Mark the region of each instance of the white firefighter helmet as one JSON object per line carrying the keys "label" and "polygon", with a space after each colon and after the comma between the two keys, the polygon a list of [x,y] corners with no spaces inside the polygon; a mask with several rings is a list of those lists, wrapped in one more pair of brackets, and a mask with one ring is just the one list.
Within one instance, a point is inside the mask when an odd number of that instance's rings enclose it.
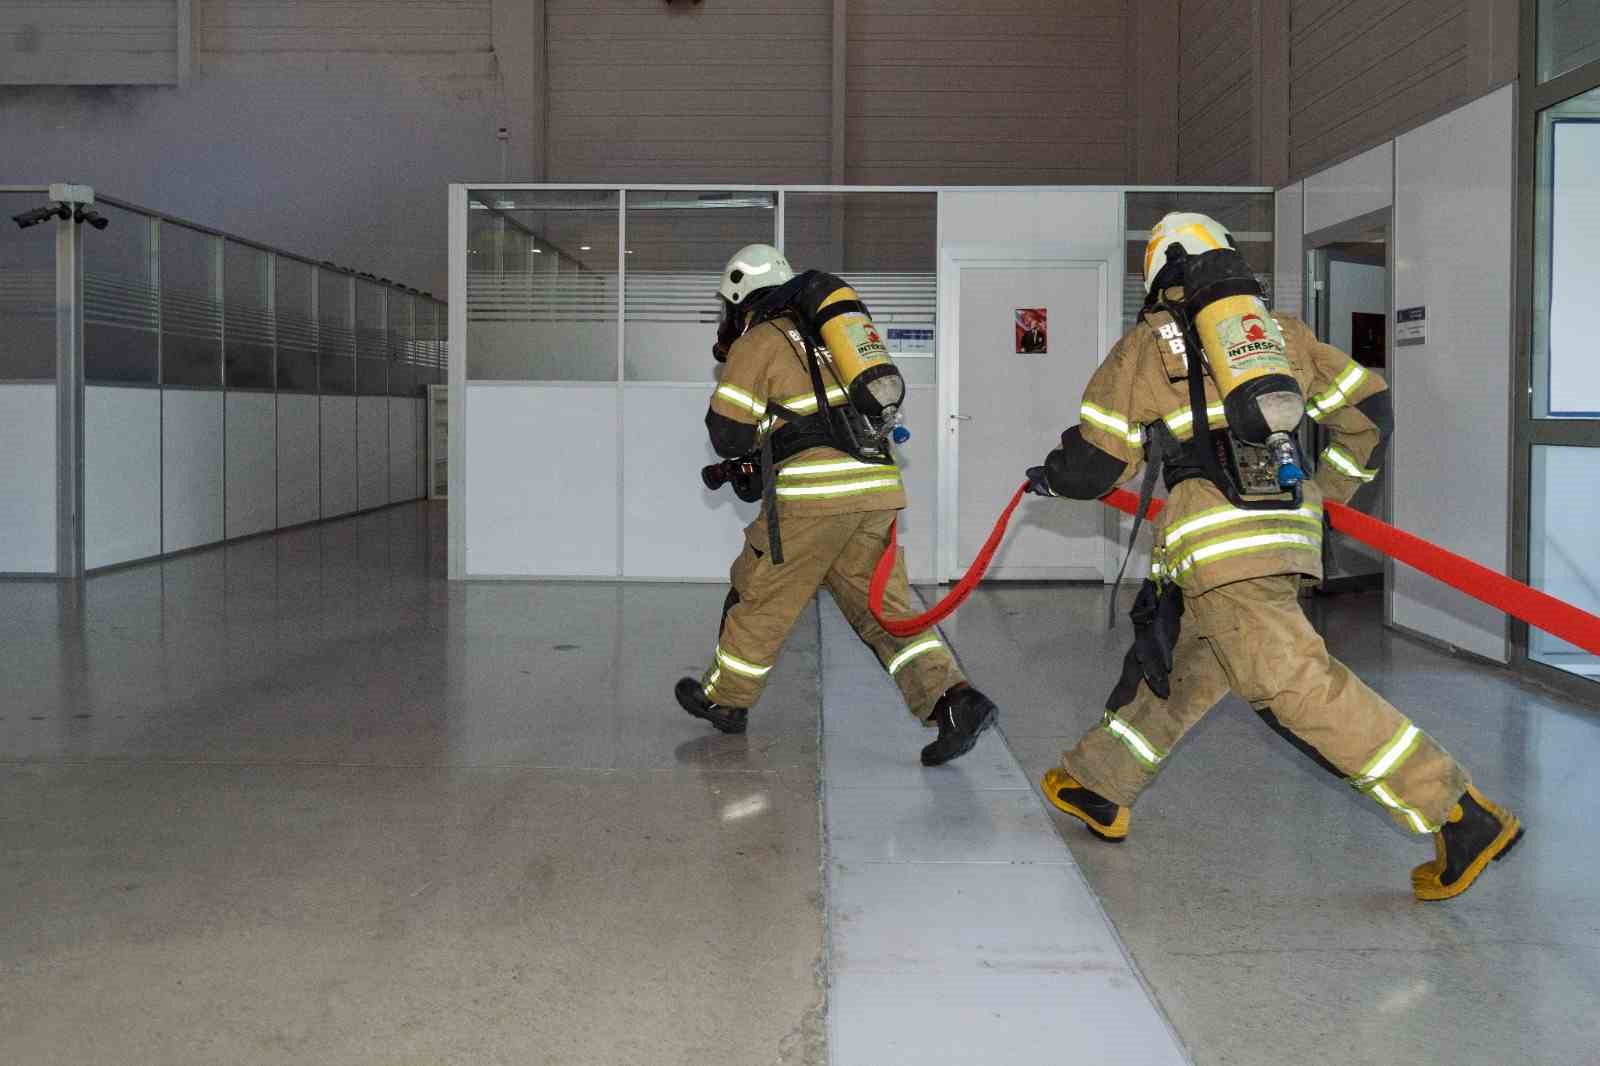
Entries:
{"label": "white firefighter helmet", "polygon": [[1189,212],[1173,212],[1166,214],[1153,229],[1144,255],[1144,277],[1146,292],[1150,291],[1161,271],[1168,263],[1168,249],[1174,245],[1181,245],[1187,254],[1196,255],[1213,250],[1235,247],[1232,236],[1226,228],[1207,215]]}
{"label": "white firefighter helmet", "polygon": [[742,248],[729,260],[722,273],[718,292],[730,305],[739,306],[754,292],[784,284],[795,276],[788,261],[777,248],[766,244],[751,244]]}

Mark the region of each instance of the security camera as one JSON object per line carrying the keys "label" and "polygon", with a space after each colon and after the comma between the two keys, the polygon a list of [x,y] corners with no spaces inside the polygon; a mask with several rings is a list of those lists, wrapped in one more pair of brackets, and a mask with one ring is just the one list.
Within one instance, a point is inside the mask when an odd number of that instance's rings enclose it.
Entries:
{"label": "security camera", "polygon": [[73,217],[73,210],[71,206],[63,202],[38,208],[18,214],[12,216],[14,222],[22,229],[26,229],[52,218],[58,218],[65,220]]}
{"label": "security camera", "polygon": [[74,214],[75,221],[79,223],[86,223],[97,230],[105,230],[109,224],[109,220],[92,210],[79,205]]}

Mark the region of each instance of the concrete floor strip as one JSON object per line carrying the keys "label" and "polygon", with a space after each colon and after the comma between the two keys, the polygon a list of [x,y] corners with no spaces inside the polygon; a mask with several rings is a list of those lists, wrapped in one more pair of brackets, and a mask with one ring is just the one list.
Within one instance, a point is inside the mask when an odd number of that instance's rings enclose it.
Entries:
{"label": "concrete floor strip", "polygon": [[1019,765],[997,732],[989,732],[971,753],[944,768],[922,768],[917,753],[933,736],[907,715],[895,687],[828,597],[820,597],[825,865],[828,900],[830,1049],[833,1066],[883,1066],[894,1063],[1012,1063],[1047,1054],[1082,1062],[1188,1063],[1189,1059],[1142,981]]}

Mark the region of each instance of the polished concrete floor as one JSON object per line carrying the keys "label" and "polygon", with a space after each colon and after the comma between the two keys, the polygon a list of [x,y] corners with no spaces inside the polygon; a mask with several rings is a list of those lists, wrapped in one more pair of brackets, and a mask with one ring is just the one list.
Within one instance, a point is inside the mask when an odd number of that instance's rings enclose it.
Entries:
{"label": "polished concrete floor", "polygon": [[[1013,752],[1030,782],[1096,717],[1128,633],[1105,634],[1102,591],[1078,587],[985,586],[947,629],[973,680],[999,700],[1007,750],[987,740],[958,773],[932,783],[913,761],[922,736],[873,747],[907,722],[889,706],[829,715],[827,751],[818,749],[820,621],[813,611],[799,624],[746,737],[719,736],[670,705],[670,680],[703,664],[723,591],[713,586],[446,583],[441,509],[408,506],[90,578],[77,594],[49,583],[0,582],[0,1062],[65,1063],[825,1063],[830,1019],[838,1042],[911,1031],[950,1061],[1143,1061],[1050,1024],[1084,1008],[1043,987],[1081,961],[1111,975],[1119,962],[1090,920],[1101,907],[1193,1061],[1204,1064],[1348,1062],[1600,1062],[1600,862],[1591,846],[1600,717],[1590,708],[1380,629],[1372,596],[1318,604],[1335,651],[1462,758],[1487,793],[1517,808],[1530,827],[1518,851],[1457,902],[1426,906],[1410,900],[1407,872],[1428,850],[1313,767],[1234,701],[1224,704],[1184,743],[1135,813],[1132,840],[1103,846],[1016,785]],[[1014,1026],[999,1060],[950,1036],[986,1017],[969,959],[1004,957],[1002,978],[1040,1027]],[[1099,902],[1087,909],[1040,882],[1039,869],[1087,879]],[[828,871],[819,824],[819,763],[838,790]],[[875,901],[905,914],[893,929],[855,920]],[[1083,917],[1066,931],[1028,920],[1048,908]],[[829,924],[824,872],[852,923]],[[1055,841],[1011,829],[1055,825]]]}
{"label": "polished concrete floor", "polygon": [[[1477,1064],[1600,1063],[1600,857],[1592,847],[1594,813],[1600,809],[1600,711],[1381,628],[1381,597],[1367,594],[1310,602],[1334,652],[1456,755],[1488,796],[1517,809],[1529,833],[1516,851],[1455,902],[1420,905],[1409,896],[1409,868],[1432,856],[1431,845],[1396,829],[1386,817],[1296,752],[1235,698],[1222,703],[1180,746],[1135,810],[1129,841],[1107,846],[1061,814],[1057,826],[1197,1063],[1248,1066],[1289,1063],[1384,1062]],[[1106,633],[1103,589],[984,586],[947,628],[970,674],[1003,705],[1003,735],[1034,781],[1098,719],[1130,632]]]}
{"label": "polished concrete floor", "polygon": [[816,621],[801,625],[749,736],[723,738],[670,706],[670,680],[702,665],[723,593],[712,586],[448,585],[442,578],[442,511],[414,505],[91,578],[75,603],[49,583],[0,583],[0,1063],[24,1064],[513,1063],[814,1064],[824,1062],[821,881],[818,863]]}

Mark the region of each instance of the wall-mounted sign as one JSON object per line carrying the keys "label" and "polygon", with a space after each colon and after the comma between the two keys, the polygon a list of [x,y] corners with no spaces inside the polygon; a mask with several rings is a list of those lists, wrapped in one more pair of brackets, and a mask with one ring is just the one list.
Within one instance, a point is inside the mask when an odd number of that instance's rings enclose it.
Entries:
{"label": "wall-mounted sign", "polygon": [[931,357],[934,353],[935,332],[932,326],[920,327],[888,326],[885,331],[887,336],[887,346],[892,358],[913,357]]}
{"label": "wall-mounted sign", "polygon": [[1407,346],[1422,345],[1426,343],[1426,310],[1425,306],[1396,309],[1395,346]]}
{"label": "wall-mounted sign", "polygon": [[1027,308],[1014,310],[1015,352],[1019,354],[1047,354],[1047,308]]}

